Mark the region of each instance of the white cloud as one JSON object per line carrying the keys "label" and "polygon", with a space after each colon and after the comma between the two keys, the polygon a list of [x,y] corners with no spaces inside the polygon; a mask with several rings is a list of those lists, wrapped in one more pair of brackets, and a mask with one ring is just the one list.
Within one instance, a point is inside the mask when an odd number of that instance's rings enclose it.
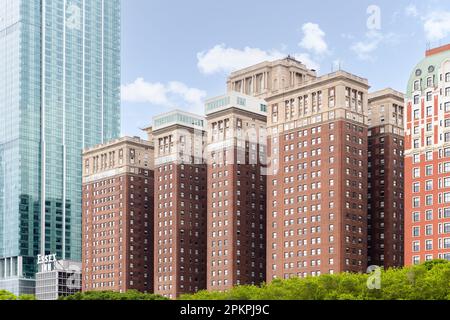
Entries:
{"label": "white cloud", "polygon": [[228,47],[224,44],[220,44],[207,51],[201,52],[197,54],[198,62],[198,67],[203,74],[210,74],[222,72],[226,73],[238,70],[261,62],[274,60],[279,58],[279,53],[275,51],[271,52],[267,52],[257,48],[246,47],[242,50]]}
{"label": "white cloud", "polygon": [[411,17],[417,17],[419,14],[418,10],[416,6],[417,5],[411,4],[405,8],[405,15]]}
{"label": "white cloud", "polygon": [[[218,73],[228,73],[267,61],[272,61],[286,57],[289,54],[279,50],[273,50],[267,51],[257,48],[246,47],[242,50],[228,47],[224,44],[214,46],[211,50],[201,52],[197,54],[198,63],[198,67],[201,72],[208,75]],[[293,55],[297,59],[303,62],[310,68],[318,69],[319,67],[317,63],[313,61],[308,53],[298,53]]]}
{"label": "white cloud", "polygon": [[427,41],[434,42],[441,40],[450,35],[450,11],[429,11],[425,14],[421,15],[416,5],[411,4],[405,8],[405,15],[411,17],[418,18],[418,20],[422,22],[426,38]]}
{"label": "white cloud", "polygon": [[126,85],[122,85],[122,99],[123,101],[139,103],[146,102],[154,104],[162,105],[166,105],[168,103],[166,95],[166,90],[164,85],[160,83],[151,83],[145,82],[143,78],[137,78],[134,82]]}
{"label": "white cloud", "polygon": [[328,46],[325,40],[325,32],[321,29],[319,25],[314,23],[307,23],[302,26],[303,38],[299,44],[299,46],[303,48],[313,52],[317,54],[323,54],[328,52]]}
{"label": "white cloud", "polygon": [[424,28],[427,40],[430,41],[438,41],[450,35],[450,11],[434,11],[429,14],[423,18],[424,22]]}
{"label": "white cloud", "polygon": [[168,85],[168,93],[170,94],[174,94],[179,96],[185,101],[194,105],[202,104],[204,99],[206,98],[206,92],[202,90],[195,88],[191,88],[184,84],[184,83],[173,81],[175,82],[170,82]]}
{"label": "white cloud", "polygon": [[385,38],[380,32],[374,30],[370,30],[366,35],[364,40],[355,43],[351,46],[351,50],[355,52],[360,60],[374,60],[373,53],[378,48],[380,44]]}
{"label": "white cloud", "polygon": [[182,82],[174,81],[165,84],[157,82],[155,83],[146,82],[143,78],[138,78],[133,82],[128,84],[122,85],[122,101],[136,103],[149,103],[157,106],[182,108],[192,112],[202,112],[203,108],[203,102],[207,95],[205,91],[195,88],[191,88]]}

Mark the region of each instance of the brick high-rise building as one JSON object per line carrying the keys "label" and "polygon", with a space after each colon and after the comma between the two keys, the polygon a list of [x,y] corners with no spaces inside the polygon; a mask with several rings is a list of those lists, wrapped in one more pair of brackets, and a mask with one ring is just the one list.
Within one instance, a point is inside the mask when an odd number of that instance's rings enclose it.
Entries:
{"label": "brick high-rise building", "polygon": [[184,293],[193,293],[206,288],[206,205],[207,201],[206,178],[206,165],[203,154],[205,144],[206,124],[203,117],[181,111],[174,111],[154,118],[153,127],[146,130],[155,142],[155,206],[154,210],[155,222],[155,250],[154,254],[155,272],[155,293],[171,298],[175,298]]}
{"label": "brick high-rise building", "polygon": [[[267,279],[312,276],[328,273],[351,272],[365,272],[367,265],[367,206],[368,90],[369,86],[367,80],[342,71],[316,77],[315,72],[291,58],[276,62],[264,63],[232,74],[229,80],[231,88],[235,89],[235,83],[241,79],[254,79],[260,74],[268,71],[262,94],[268,105],[268,126],[270,167],[267,186]],[[274,72],[270,67],[277,64],[283,72]]]}
{"label": "brick high-rise building", "polygon": [[266,221],[266,174],[265,169],[267,152],[266,147],[267,138],[266,133],[267,109],[265,101],[249,96],[233,92],[224,96],[208,100],[206,104],[206,111],[208,123],[208,146],[207,150],[208,164],[208,232],[207,267],[207,289],[215,291],[223,291],[238,285],[252,284],[257,285],[265,281],[265,262],[266,258],[265,245]]}
{"label": "brick high-rise building", "polygon": [[404,94],[390,89],[386,89],[369,94],[369,136],[368,140],[369,146],[368,156],[369,160],[368,207],[369,212],[368,221],[368,256],[369,264],[381,266],[387,268],[403,266],[404,262],[404,129]]}
{"label": "brick high-rise building", "polygon": [[407,113],[406,111],[405,167],[405,265],[411,265],[438,258],[450,260],[450,44],[426,51],[426,56],[414,69],[408,84],[406,99]]}
{"label": "brick high-rise building", "polygon": [[83,291],[109,291],[124,292],[133,289],[143,292],[153,292],[153,191],[154,182],[153,159],[154,150],[153,143],[136,138],[125,137],[114,141],[85,150],[83,158],[83,187],[82,192],[83,206],[83,228],[82,232],[83,246],[82,254],[83,282]]}

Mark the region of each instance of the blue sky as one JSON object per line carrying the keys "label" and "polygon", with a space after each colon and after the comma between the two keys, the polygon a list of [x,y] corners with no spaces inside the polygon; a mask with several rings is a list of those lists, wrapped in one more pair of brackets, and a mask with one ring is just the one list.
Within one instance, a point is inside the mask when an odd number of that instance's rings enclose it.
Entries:
{"label": "blue sky", "polygon": [[275,59],[290,54],[318,70],[319,75],[330,72],[340,64],[342,69],[368,79],[374,91],[388,86],[404,92],[411,71],[424,54],[427,45],[436,46],[450,42],[450,2],[446,0],[415,1],[411,0],[341,0],[322,0],[314,1],[292,0],[188,0],[123,0],[122,25],[122,134],[143,136],[140,128],[150,124],[154,115],[177,108],[193,112],[202,112],[202,101],[207,97],[213,97],[225,93],[227,75],[230,71],[265,60]]}

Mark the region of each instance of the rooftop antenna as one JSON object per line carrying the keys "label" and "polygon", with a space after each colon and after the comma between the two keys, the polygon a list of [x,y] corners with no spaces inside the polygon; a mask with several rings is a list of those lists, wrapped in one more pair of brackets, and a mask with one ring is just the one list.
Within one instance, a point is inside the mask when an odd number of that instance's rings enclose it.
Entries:
{"label": "rooftop antenna", "polygon": [[332,62],[331,67],[331,72],[341,71],[342,69],[342,61],[340,60],[336,60],[338,61]]}

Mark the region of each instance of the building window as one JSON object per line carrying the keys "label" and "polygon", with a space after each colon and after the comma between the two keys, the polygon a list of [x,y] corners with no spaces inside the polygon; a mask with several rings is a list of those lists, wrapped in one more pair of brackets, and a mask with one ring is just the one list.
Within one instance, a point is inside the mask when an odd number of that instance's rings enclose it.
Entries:
{"label": "building window", "polygon": [[450,171],[450,162],[446,162],[445,164],[444,162],[444,166],[443,170],[444,168],[444,173],[449,173]]}
{"label": "building window", "polygon": [[425,202],[427,206],[432,206],[433,204],[433,196],[431,195],[427,196],[426,195]]}
{"label": "building window", "polygon": [[444,135],[444,141],[446,142],[450,142],[450,132],[446,132]]}
{"label": "building window", "polygon": [[450,193],[444,193],[444,203],[450,203]]}
{"label": "building window", "polygon": [[448,234],[449,232],[450,234],[450,223],[445,223],[444,226],[444,233]]}
{"label": "building window", "polygon": [[450,218],[450,208],[446,208],[442,209],[444,210],[443,214],[443,218]]}
{"label": "building window", "polygon": [[444,249],[450,249],[450,238],[445,238],[443,242],[443,245]]}
{"label": "building window", "polygon": [[450,177],[446,178],[443,179],[444,184],[444,188],[450,188]]}
{"label": "building window", "polygon": [[445,112],[449,112],[450,110],[450,102],[446,102],[444,105],[444,110]]}
{"label": "building window", "polygon": [[432,236],[433,234],[433,226],[431,225],[426,225],[425,230],[426,237],[427,236]]}
{"label": "building window", "polygon": [[413,197],[413,208],[419,208],[420,206],[420,199],[419,197],[415,197],[414,199]]}

